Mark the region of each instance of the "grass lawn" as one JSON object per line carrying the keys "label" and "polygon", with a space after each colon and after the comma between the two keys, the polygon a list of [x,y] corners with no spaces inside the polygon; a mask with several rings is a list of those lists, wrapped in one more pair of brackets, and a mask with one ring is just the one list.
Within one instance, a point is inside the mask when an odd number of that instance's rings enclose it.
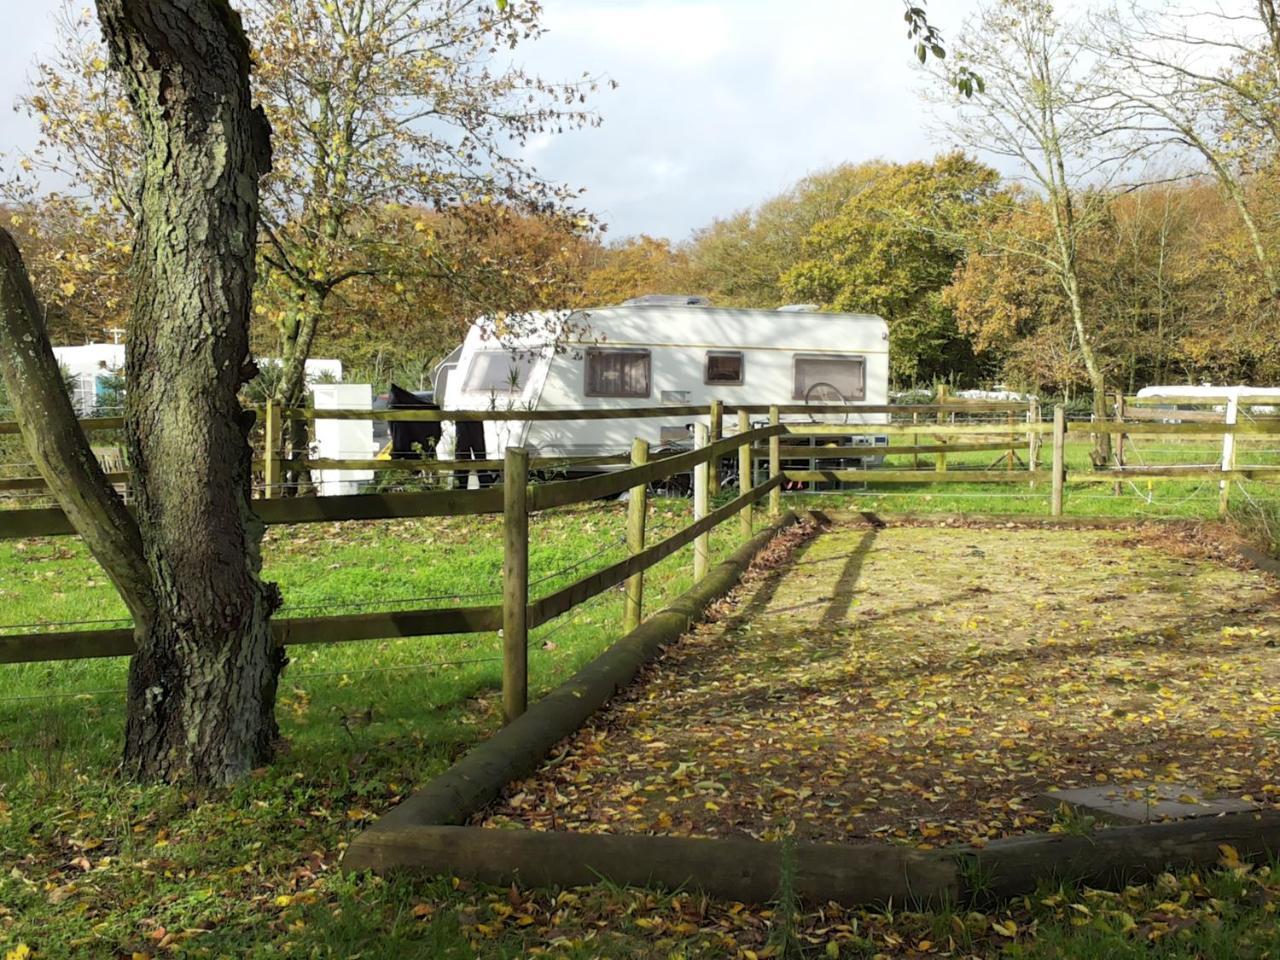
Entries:
{"label": "grass lawn", "polygon": [[[134,786],[116,772],[123,714],[123,660],[0,666],[0,957],[148,957],[515,957],[543,953],[566,957],[883,956],[1263,957],[1280,955],[1274,904],[1280,901],[1280,871],[1247,869],[1227,859],[1218,873],[1172,877],[1116,895],[1064,887],[986,913],[819,910],[796,915],[786,906],[711,902],[691,891],[664,893],[599,886],[573,891],[494,890],[447,879],[429,882],[340,876],[335,864],[353,834],[497,727],[499,670],[497,637],[480,635],[293,648],[278,710],[289,748],[276,764],[227,792]],[[488,602],[497,585],[501,548],[497,517],[275,528],[265,548],[267,575],[281,583],[292,614],[342,613],[362,608]],[[0,620],[12,624],[110,619],[123,613],[110,587],[76,540],[0,542]],[[620,556],[624,509],[618,504],[593,504],[534,519],[531,575],[539,594]],[[613,591],[536,632],[530,666],[535,695],[566,676],[615,637],[621,597]],[[687,548],[649,576],[649,608],[689,586]],[[1005,511],[1003,501],[922,500],[914,489],[902,497],[914,509]],[[687,520],[688,501],[657,501],[651,525],[673,530]],[[796,500],[887,510],[895,502],[853,494]],[[726,524],[712,540],[716,556],[733,548],[737,524]],[[986,623],[972,641],[984,645],[1000,628]]]}

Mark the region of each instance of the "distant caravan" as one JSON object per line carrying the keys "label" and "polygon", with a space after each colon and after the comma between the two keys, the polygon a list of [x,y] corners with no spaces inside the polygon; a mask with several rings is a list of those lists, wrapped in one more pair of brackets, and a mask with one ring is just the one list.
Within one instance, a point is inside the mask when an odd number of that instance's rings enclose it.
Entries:
{"label": "distant caravan", "polygon": [[[842,446],[838,459],[823,451],[822,469],[850,468],[879,462],[888,438],[875,435],[874,425],[888,423],[887,413],[859,413],[859,407],[888,404],[889,344],[887,324],[881,317],[867,314],[818,313],[806,305],[775,310],[714,308],[697,297],[645,297],[612,307],[529,314],[520,318],[518,334],[504,334],[490,318],[475,320],[464,341],[435,369],[435,397],[444,411],[555,411],[703,406],[717,399],[727,406],[841,405],[839,413],[784,413],[782,422],[868,424],[867,435],[793,438],[786,445]],[[675,409],[670,417],[555,421],[486,420],[482,425],[446,423],[437,454],[440,459],[498,459],[509,446],[524,446],[539,458],[590,457],[628,453],[635,437],[647,440],[653,448],[687,448],[692,442],[695,417]],[[786,458],[789,466],[812,469],[812,458]],[[767,414],[752,413],[752,426],[767,423]],[[727,416],[726,433],[734,430],[735,418]]]}

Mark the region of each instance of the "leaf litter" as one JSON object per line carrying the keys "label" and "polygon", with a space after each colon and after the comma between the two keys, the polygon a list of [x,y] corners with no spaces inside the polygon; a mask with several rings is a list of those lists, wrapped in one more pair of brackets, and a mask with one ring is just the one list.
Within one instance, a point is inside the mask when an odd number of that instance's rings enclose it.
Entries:
{"label": "leaf litter", "polygon": [[1140,526],[1125,530],[895,524],[885,529],[848,523],[800,547],[792,564],[750,583],[716,621],[703,625],[675,646],[554,754],[556,762],[511,787],[481,822],[495,828],[825,840],[875,839],[927,849],[1065,827],[1057,810],[1037,806],[1035,798],[1051,788],[1158,782],[1270,805],[1280,801],[1280,700],[1280,606],[1273,581],[1263,574],[1227,563],[1211,537],[1187,527],[1181,536]]}

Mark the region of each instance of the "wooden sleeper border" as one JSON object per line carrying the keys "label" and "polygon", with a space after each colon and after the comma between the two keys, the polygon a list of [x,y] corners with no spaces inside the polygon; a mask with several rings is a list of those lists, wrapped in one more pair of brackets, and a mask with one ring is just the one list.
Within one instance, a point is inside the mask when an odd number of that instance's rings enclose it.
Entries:
{"label": "wooden sleeper border", "polygon": [[1012,837],[978,845],[925,850],[876,842],[769,842],[740,837],[704,838],[496,829],[465,825],[496,798],[507,784],[535,772],[556,743],[573,733],[667,644],[678,638],[736,583],[761,548],[799,517],[790,511],[716,567],[692,589],[624,637],[524,713],[355,838],[342,858],[344,870],[460,876],[491,884],[581,886],[607,880],[624,885],[695,888],[724,899],[759,903],[775,898],[785,870],[798,897],[810,903],[927,905],[974,904],[1031,893],[1045,879],[1112,887],[1149,878],[1169,868],[1210,866],[1222,857],[1222,844],[1230,844],[1244,861],[1266,860],[1280,850],[1280,810],[1263,810],[1178,821],[1111,828],[1087,835],[1046,834]]}
{"label": "wooden sleeper border", "polygon": [[639,669],[701,618],[706,609],[734,585],[756,555],[779,531],[797,522],[797,515],[790,511],[710,571],[706,577],[664,609],[649,618],[516,718],[469,752],[462,759],[356,837],[343,858],[348,869],[384,869],[397,866],[397,857],[408,850],[400,838],[403,832],[448,825],[459,825],[497,798],[506,783],[534,772],[553,745],[578,729],[605,701],[634,678]]}

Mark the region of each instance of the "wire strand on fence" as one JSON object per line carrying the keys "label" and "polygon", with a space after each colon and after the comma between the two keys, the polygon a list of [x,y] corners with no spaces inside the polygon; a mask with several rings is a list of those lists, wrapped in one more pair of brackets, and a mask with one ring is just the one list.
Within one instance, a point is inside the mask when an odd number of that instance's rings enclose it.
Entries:
{"label": "wire strand on fence", "polygon": [[498,662],[502,661],[502,656],[491,656],[487,657],[467,658],[445,660],[423,661],[410,664],[401,664],[377,667],[356,668],[328,671],[317,671],[294,674],[283,673],[280,679],[293,682],[298,680],[379,673],[399,672],[407,670],[424,668]]}
{"label": "wire strand on fence", "polygon": [[107,618],[76,620],[37,622],[9,624],[0,624],[0,631],[36,630],[45,628],[83,626],[110,624],[127,626],[132,624],[132,619],[128,617],[118,617],[116,618]]}
{"label": "wire strand on fence", "polygon": [[425,603],[493,597],[502,594],[499,589],[484,591],[476,591],[423,596],[388,598],[365,601],[318,601],[303,603],[292,603],[286,602],[277,615],[298,610],[333,609],[363,609],[396,606],[412,603]]}

